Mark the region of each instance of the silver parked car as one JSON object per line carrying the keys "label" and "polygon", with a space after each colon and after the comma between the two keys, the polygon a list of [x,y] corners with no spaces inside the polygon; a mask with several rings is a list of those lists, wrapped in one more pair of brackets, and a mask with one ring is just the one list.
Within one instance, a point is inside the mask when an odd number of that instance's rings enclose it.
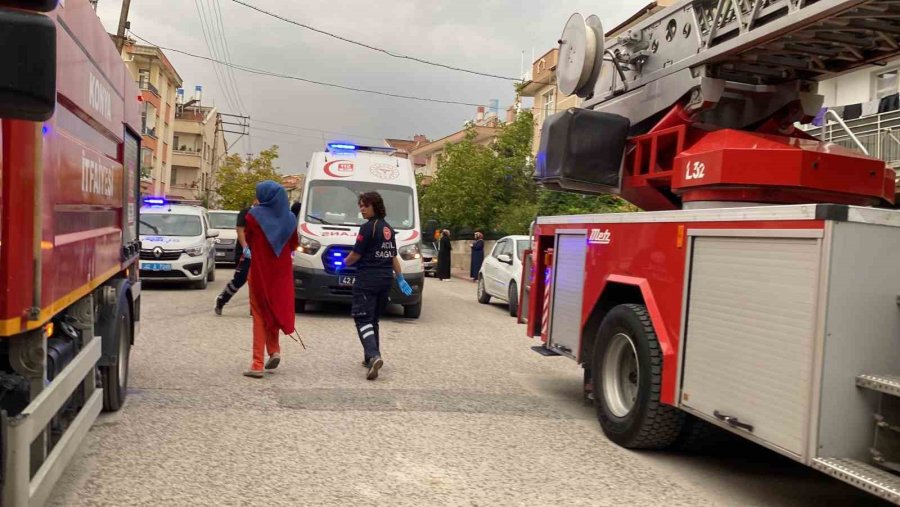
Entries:
{"label": "silver parked car", "polygon": [[495,245],[489,256],[486,257],[479,272],[477,284],[477,295],[479,303],[488,304],[492,298],[507,302],[510,315],[517,316],[519,289],[521,286],[522,263],[524,252],[530,247],[531,241],[530,236],[518,235],[502,237]]}

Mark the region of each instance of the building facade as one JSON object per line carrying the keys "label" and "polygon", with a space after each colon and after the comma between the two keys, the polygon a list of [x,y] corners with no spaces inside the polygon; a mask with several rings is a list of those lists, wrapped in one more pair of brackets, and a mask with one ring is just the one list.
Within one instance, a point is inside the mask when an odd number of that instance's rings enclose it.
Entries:
{"label": "building facade", "polygon": [[171,172],[173,153],[176,89],[182,86],[182,79],[162,51],[157,47],[140,45],[128,39],[122,47],[122,57],[132,76],[141,90],[142,106],[142,142],[141,165],[142,169],[141,188],[142,194],[166,196],[170,189]]}
{"label": "building facade", "polygon": [[404,157],[409,159],[414,171],[418,174],[425,166],[427,161],[424,156],[420,155],[412,157],[411,153],[421,147],[431,142],[425,135],[417,134],[412,140],[402,139],[385,139],[384,141],[386,146],[395,149],[394,156]]}
{"label": "building facade", "polygon": [[526,80],[519,89],[519,95],[523,97],[533,97],[534,135],[532,143],[532,153],[536,156],[540,145],[541,133],[541,128],[545,119],[559,111],[565,110],[572,107],[578,107],[581,101],[576,95],[565,96],[559,90],[555,71],[557,67],[559,52],[558,48],[554,48],[533,62],[531,70],[526,76]]}
{"label": "building facade", "polygon": [[287,193],[288,195],[289,202],[293,203],[297,201],[302,202],[306,175],[304,174],[291,174],[282,176],[282,185]]}
{"label": "building facade", "polygon": [[169,182],[169,196],[178,199],[208,203],[212,200],[215,189],[215,177],[226,152],[226,143],[222,126],[221,114],[216,108],[201,105],[202,88],[198,86],[195,90],[195,95],[186,103],[180,94],[177,100],[174,126],[172,167]]}
{"label": "building facade", "polygon": [[458,143],[465,139],[468,129],[472,129],[475,135],[473,142],[478,145],[488,146],[494,142],[501,132],[500,122],[490,122],[490,124],[476,125],[463,129],[445,137],[421,146],[409,153],[409,157],[425,162],[414,170],[423,177],[423,185],[429,185],[436,175],[440,158],[448,145]]}

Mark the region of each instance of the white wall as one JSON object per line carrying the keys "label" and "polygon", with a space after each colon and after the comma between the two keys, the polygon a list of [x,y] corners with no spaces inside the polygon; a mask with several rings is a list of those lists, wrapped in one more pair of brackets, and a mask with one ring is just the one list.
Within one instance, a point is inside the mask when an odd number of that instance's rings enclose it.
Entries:
{"label": "white wall", "polygon": [[875,75],[900,66],[900,58],[884,66],[869,66],[841,76],[823,81],[819,83],[819,93],[824,95],[824,106],[841,106],[867,102],[875,99],[874,83]]}

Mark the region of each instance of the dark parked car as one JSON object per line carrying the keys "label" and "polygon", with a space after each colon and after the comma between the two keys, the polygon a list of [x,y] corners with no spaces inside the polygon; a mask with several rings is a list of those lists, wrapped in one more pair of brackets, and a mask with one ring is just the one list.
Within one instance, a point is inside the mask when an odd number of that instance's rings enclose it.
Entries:
{"label": "dark parked car", "polygon": [[437,257],[438,255],[436,245],[429,243],[424,243],[420,245],[420,250],[422,257],[425,276],[435,276],[437,267]]}

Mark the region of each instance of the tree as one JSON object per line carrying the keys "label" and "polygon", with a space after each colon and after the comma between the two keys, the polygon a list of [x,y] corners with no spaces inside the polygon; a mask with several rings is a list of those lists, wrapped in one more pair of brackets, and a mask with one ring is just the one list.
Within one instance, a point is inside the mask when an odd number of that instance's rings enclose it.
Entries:
{"label": "tree", "polygon": [[217,192],[220,197],[219,204],[224,209],[240,209],[250,205],[255,197],[255,188],[257,183],[266,180],[273,180],[280,183],[282,178],[276,171],[274,163],[278,156],[278,146],[273,145],[270,149],[263,150],[255,157],[251,157],[245,160],[239,154],[231,154],[226,157],[217,172]]}
{"label": "tree", "polygon": [[534,161],[532,155],[532,145],[534,129],[533,116],[529,110],[518,113],[515,121],[505,124],[494,143],[488,147],[474,144],[475,133],[471,126],[462,142],[447,146],[439,161],[435,178],[431,185],[420,191],[420,208],[423,218],[435,218],[446,228],[490,231],[511,234],[525,234],[536,216],[628,211],[638,211],[635,207],[618,197],[610,195],[593,196],[549,191],[538,186],[534,180]]}

